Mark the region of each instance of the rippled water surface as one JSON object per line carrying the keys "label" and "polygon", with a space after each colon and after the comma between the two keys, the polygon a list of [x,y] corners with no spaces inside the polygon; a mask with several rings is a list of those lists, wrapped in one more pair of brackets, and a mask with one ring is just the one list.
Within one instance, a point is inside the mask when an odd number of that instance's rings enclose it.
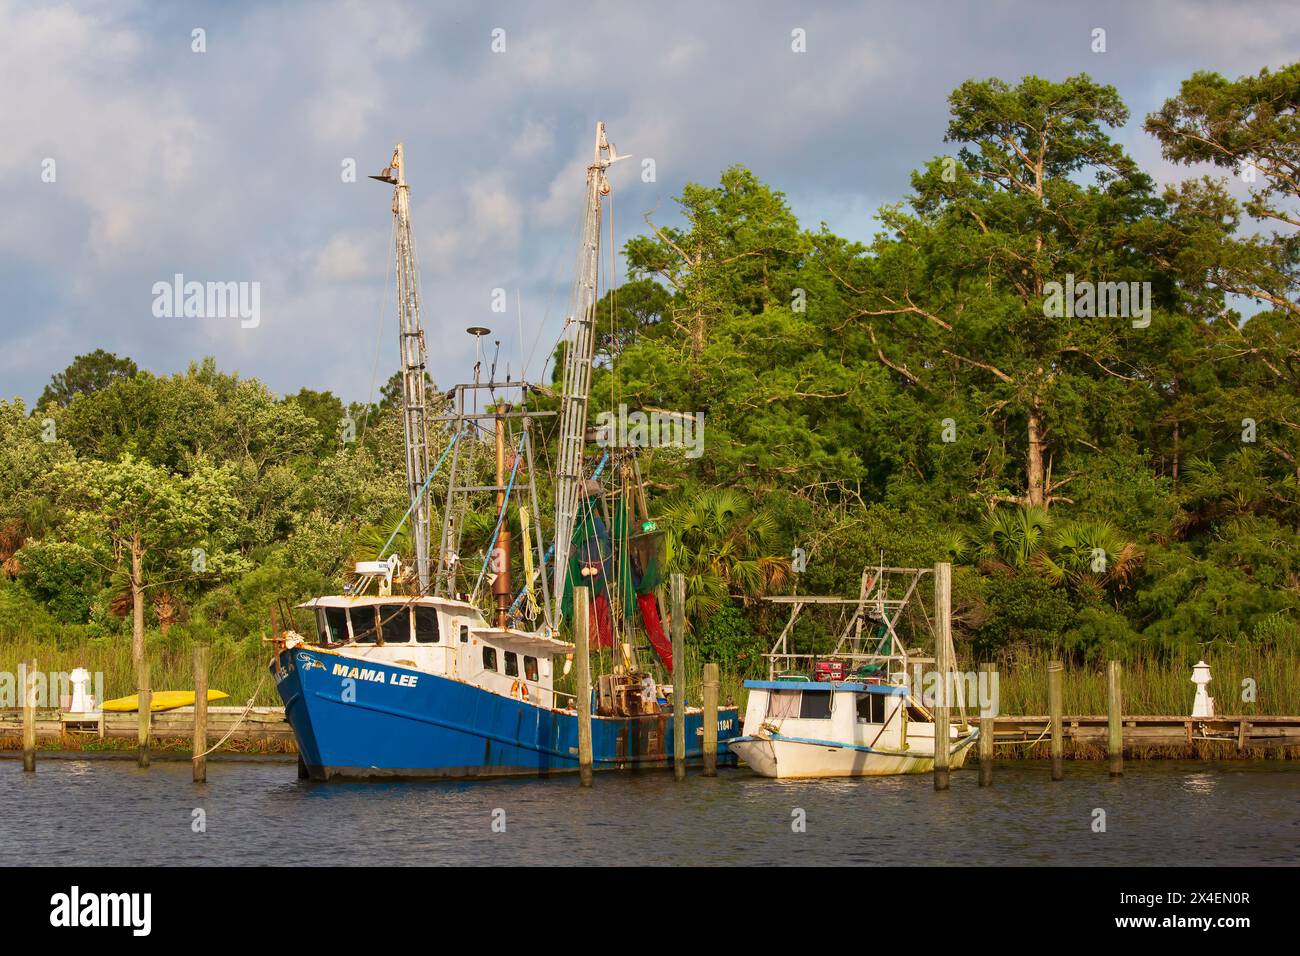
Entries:
{"label": "rippled water surface", "polygon": [[[715,780],[693,775],[679,785],[669,773],[597,776],[593,790],[582,790],[576,778],[470,783],[419,782],[322,784],[298,781],[292,761],[211,763],[207,785],[193,785],[188,762],[158,762],[144,772],[128,761],[43,758],[35,774],[23,774],[16,760],[0,760],[0,864],[457,864],[846,864],[1300,864],[1300,765],[1295,762],[1129,762],[1122,780],[1109,779],[1104,763],[1067,763],[1067,780],[1053,784],[1042,762],[999,763],[993,788],[980,789],[972,769],[954,773],[950,792],[936,794],[929,775],[841,781],[778,782],[726,769]],[[192,832],[196,808],[206,815],[206,833]],[[1097,809],[1105,812],[1105,832],[1093,832]]]}

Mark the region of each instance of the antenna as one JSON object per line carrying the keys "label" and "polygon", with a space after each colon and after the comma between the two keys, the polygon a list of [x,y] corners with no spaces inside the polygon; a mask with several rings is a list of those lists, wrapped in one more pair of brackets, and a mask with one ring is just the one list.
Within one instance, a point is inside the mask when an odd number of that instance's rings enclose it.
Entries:
{"label": "antenna", "polygon": [[475,337],[476,362],[474,368],[475,384],[478,384],[480,380],[480,372],[482,361],[482,339],[491,333],[490,329],[480,326],[474,326],[467,329],[467,333]]}
{"label": "antenna", "polygon": [[[490,334],[491,330],[481,326],[474,326],[467,329],[467,333],[475,337],[475,345],[476,361],[474,367],[474,384],[479,386],[481,378],[482,352],[482,339]],[[474,389],[473,411],[477,413],[477,389]]]}

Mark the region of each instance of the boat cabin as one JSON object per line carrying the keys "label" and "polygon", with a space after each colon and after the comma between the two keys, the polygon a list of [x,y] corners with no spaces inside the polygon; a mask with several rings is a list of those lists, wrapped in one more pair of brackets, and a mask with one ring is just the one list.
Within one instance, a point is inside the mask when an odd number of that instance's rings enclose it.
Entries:
{"label": "boat cabin", "polygon": [[746,734],[753,734],[762,729],[809,742],[825,742],[829,745],[907,750],[908,741],[926,737],[932,747],[933,727],[931,715],[910,698],[907,687],[890,684],[799,680],[749,680],[744,683],[749,692],[744,724]]}
{"label": "boat cabin", "polygon": [[331,648],[348,646],[350,656],[398,665],[464,682],[547,708],[554,707],[554,655],[571,653],[574,645],[552,638],[511,628],[488,627],[477,608],[467,602],[432,596],[413,597],[360,595],[317,597],[298,606],[314,611],[318,643]]}

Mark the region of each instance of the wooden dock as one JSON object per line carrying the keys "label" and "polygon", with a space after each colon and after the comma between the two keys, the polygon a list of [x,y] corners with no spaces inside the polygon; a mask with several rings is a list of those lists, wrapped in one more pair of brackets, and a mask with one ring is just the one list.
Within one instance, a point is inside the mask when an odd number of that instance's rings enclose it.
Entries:
{"label": "wooden dock", "polygon": [[[254,707],[245,715],[245,707],[208,705],[206,735],[212,745],[235,729],[221,750],[296,753],[296,743],[292,729],[285,719],[283,707]],[[136,741],[139,727],[137,712],[119,712],[99,714],[88,720],[73,719],[57,710],[39,709],[36,716],[37,745],[60,741],[73,749],[92,749],[97,740]],[[156,746],[188,749],[192,741],[195,717],[194,708],[190,706],[150,714],[149,740]],[[22,722],[21,708],[0,708],[0,749],[17,749],[21,746]]]}
{"label": "wooden dock", "polygon": [[[1208,718],[1195,718],[1183,716],[1123,716],[1122,720],[1122,739],[1125,748],[1192,746],[1200,742],[1234,744],[1240,750],[1300,746],[1300,716],[1225,715]],[[992,718],[995,744],[999,746],[1049,741],[1050,716],[1000,716]],[[1074,716],[1062,716],[1062,734],[1073,745],[1105,749],[1108,735],[1108,715]],[[969,721],[974,725],[981,725],[981,718],[973,715]]]}

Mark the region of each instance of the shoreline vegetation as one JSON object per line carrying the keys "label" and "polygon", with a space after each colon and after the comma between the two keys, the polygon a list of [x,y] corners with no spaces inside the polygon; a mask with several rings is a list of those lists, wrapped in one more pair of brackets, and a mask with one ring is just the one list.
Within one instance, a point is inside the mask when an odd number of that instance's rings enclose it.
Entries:
{"label": "shoreline vegetation", "polygon": [[[1300,716],[1300,655],[1266,654],[1247,646],[1214,655],[1210,691],[1217,714],[1236,716]],[[135,693],[133,671],[127,647],[98,646],[65,648],[31,640],[0,642],[0,672],[16,673],[18,663],[34,657],[41,672],[68,672],[78,666],[103,673],[107,699]],[[1139,658],[1125,662],[1122,680],[1125,716],[1189,716],[1195,688],[1190,679],[1195,656],[1184,655],[1160,665]],[[210,651],[209,686],[231,694],[226,706],[244,706],[256,694],[255,706],[280,706],[271,680],[260,677],[270,653],[264,652],[258,666],[249,667],[250,644],[218,641]],[[1043,716],[1047,712],[1046,655],[1032,653],[998,663],[998,715]],[[1238,747],[1232,742],[1198,740],[1187,746],[1137,746],[1125,748],[1127,759],[1300,760],[1300,747]],[[1070,716],[1098,716],[1106,714],[1107,675],[1104,662],[1097,666],[1066,666],[1063,683],[1064,714]],[[37,750],[135,755],[135,741],[72,733],[57,741],[42,738]],[[192,685],[189,655],[161,653],[150,656],[152,683],[156,689],[189,689]],[[241,739],[238,731],[217,754],[293,754],[292,743],[277,739]],[[1047,758],[1048,740],[1031,743],[998,743],[997,760],[1030,760]],[[719,697],[721,706],[736,706],[743,718],[746,696],[741,675],[723,671]],[[702,663],[693,648],[688,648],[686,668],[688,702],[698,706],[701,696]],[[1105,747],[1066,739],[1067,759],[1104,760]],[[189,753],[190,741],[180,736],[156,739],[151,748],[159,752],[180,755]],[[0,751],[21,750],[20,738],[0,734]],[[1253,682],[1254,702],[1240,699],[1249,682]],[[958,668],[976,670],[979,663],[963,661]],[[559,690],[570,690],[561,679]]]}
{"label": "shoreline vegetation", "polygon": [[[1216,713],[1246,716],[1255,715],[1282,716],[1300,715],[1300,652],[1286,651],[1269,652],[1245,644],[1206,655],[1214,677],[1208,692],[1216,699]],[[135,673],[127,646],[106,641],[94,641],[68,646],[33,639],[0,639],[0,672],[16,674],[19,663],[35,658],[41,672],[69,672],[78,666],[103,675],[105,700],[136,693]],[[1190,715],[1195,688],[1190,679],[1193,665],[1200,659],[1196,651],[1184,651],[1158,663],[1138,657],[1119,658],[1125,667],[1122,682],[1125,714],[1141,715]],[[267,668],[271,656],[267,643],[218,641],[209,646],[209,687],[230,694],[224,705],[278,706],[280,702]],[[1029,652],[997,659],[999,714],[1031,715],[1047,713],[1046,667],[1050,654]],[[1087,664],[1066,663],[1063,688],[1066,714],[1106,714],[1107,686],[1106,661]],[[151,680],[154,690],[192,690],[191,656],[187,647],[149,653]],[[722,666],[719,702],[745,706],[744,679],[766,679],[767,673],[756,666],[740,669]],[[702,662],[697,649],[688,646],[686,668],[687,695],[693,706],[701,699]],[[958,670],[976,671],[982,662],[962,653],[958,648]],[[557,690],[571,692],[565,678],[559,678]]]}

